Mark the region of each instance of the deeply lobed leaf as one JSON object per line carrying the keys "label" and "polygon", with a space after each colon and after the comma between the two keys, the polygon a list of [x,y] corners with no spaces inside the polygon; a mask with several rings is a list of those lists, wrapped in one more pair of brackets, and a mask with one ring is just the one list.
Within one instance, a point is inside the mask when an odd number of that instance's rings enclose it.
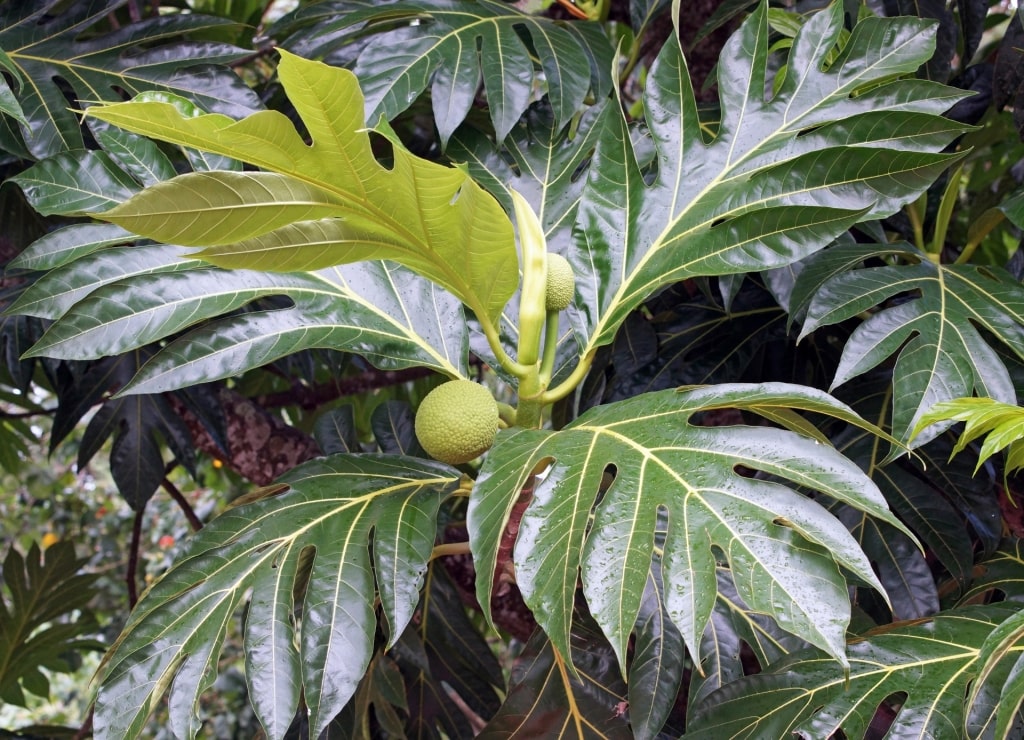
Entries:
{"label": "deeply lobed leaf", "polygon": [[[948,611],[926,621],[884,628],[849,644],[850,669],[848,678],[832,659],[808,650],[795,653],[763,673],[736,680],[708,697],[688,725],[687,738],[754,738],[798,736],[829,737],[839,731],[849,737],[863,737],[878,707],[893,695],[902,696],[889,735],[896,737],[980,737],[979,731],[966,732],[968,712],[984,713],[984,707],[965,704],[968,687],[988,657],[1013,664],[1020,651],[1020,616],[1015,605],[995,604]],[[1005,621],[1009,627],[1004,634],[1015,631],[1016,649],[998,652],[987,643]],[[1015,706],[1021,695],[1018,687],[1011,690]]]}
{"label": "deeply lobed leaf", "polygon": [[30,153],[37,158],[85,148],[79,120],[68,107],[66,85],[84,102],[116,101],[144,90],[159,90],[183,96],[206,109],[229,115],[243,115],[263,107],[258,97],[227,64],[249,53],[243,49],[218,42],[189,40],[191,36],[231,27],[230,21],[194,13],[163,14],[105,33],[96,31],[125,0],[77,0],[68,4],[55,0],[32,2],[7,2],[0,6],[0,46],[4,67],[32,82],[18,85],[6,94],[0,93],[0,98],[17,104],[25,116],[19,130]]}
{"label": "deeply lobed leaf", "polygon": [[[980,329],[1002,342],[1020,357],[1024,339],[1024,288],[1001,268],[966,265],[938,265],[910,246],[870,245],[848,245],[820,254],[800,277],[793,295],[808,306],[801,337],[821,326],[830,325],[873,311],[854,331],[845,345],[832,387],[839,386],[895,355],[892,425],[895,437],[906,443],[925,412],[935,404],[976,393],[1013,405],[1017,397],[1007,368]],[[896,256],[905,263],[849,270],[853,266],[872,258]],[[917,434],[915,444],[924,444],[948,427],[947,423]]]}
{"label": "deeply lobed leaf", "polygon": [[313,142],[308,146],[285,115],[267,110],[236,122],[222,115],[185,115],[171,102],[136,102],[90,108],[89,115],[144,135],[246,161],[269,171],[265,173],[190,173],[159,184],[103,214],[102,218],[141,234],[165,242],[208,246],[198,256],[221,266],[278,271],[310,270],[368,259],[389,259],[402,263],[448,289],[481,316],[495,319],[518,286],[518,268],[511,223],[500,206],[462,171],[419,159],[397,144],[393,146],[394,167],[387,169],[375,159],[362,114],[362,95],[352,73],[283,53],[279,75]]}
{"label": "deeply lobed leaf", "polygon": [[430,88],[434,121],[444,146],[471,109],[482,87],[486,96],[490,117],[498,139],[503,139],[522,116],[540,88],[546,91],[558,127],[562,129],[581,106],[589,90],[598,98],[606,96],[612,85],[613,48],[598,23],[565,22],[527,13],[513,5],[492,0],[408,0],[367,3],[335,0],[303,8],[280,22],[284,32],[295,29],[281,45],[310,58],[328,57],[339,66],[353,66],[366,96],[367,120],[394,119]]}
{"label": "deeply lobed leaf", "polygon": [[739,466],[827,494],[909,533],[892,515],[880,493],[859,468],[826,445],[792,432],[764,427],[700,427],[691,417],[707,409],[729,407],[755,411],[788,408],[827,414],[862,427],[872,428],[846,407],[825,394],[804,387],[769,383],[757,385],[724,385],[680,392],[664,391],[593,409],[560,431],[522,430],[500,434],[481,471],[468,513],[480,604],[489,605],[499,544],[512,507],[532,470],[545,461],[552,461],[520,523],[514,554],[516,579],[525,600],[559,651],[566,655],[577,578],[581,577],[588,605],[625,667],[626,643],[635,623],[650,568],[659,511],[667,514],[668,528],[662,557],[667,611],[695,660],[701,660],[700,642],[715,603],[715,557],[724,557],[732,569],[739,595],[752,609],[772,615],[783,628],[820,647],[842,662],[850,607],[840,567],[882,591],[868,561],[844,526],[813,501],[780,484],[737,472]]}
{"label": "deeply lobed leaf", "polygon": [[[392,644],[412,617],[434,541],[438,506],[458,485],[458,473],[441,464],[385,455],[343,455],[312,461],[294,469],[280,480],[291,489],[288,493],[229,510],[196,534],[183,557],[143,596],[118,642],[107,657],[96,702],[96,729],[98,738],[138,738],[155,703],[170,689],[171,729],[180,737],[192,737],[201,725],[196,709],[199,696],[213,682],[221,643],[237,609],[251,593],[245,624],[246,674],[254,706],[270,738],[282,738],[295,713],[301,693],[310,709],[310,732],[318,735],[352,696],[371,659],[376,623],[372,594],[378,594]],[[293,592],[301,578],[305,583],[300,625],[296,622]]]}
{"label": "deeply lobed leaf", "polygon": [[757,271],[788,265],[822,248],[858,220],[888,215],[924,190],[957,155],[939,153],[964,128],[937,115],[962,97],[964,93],[932,83],[902,78],[928,59],[934,48],[932,25],[913,18],[865,19],[858,24],[836,60],[829,60],[843,29],[843,5],[838,2],[811,17],[794,39],[785,78],[777,94],[769,96],[767,3],[761,3],[723,49],[719,64],[721,120],[713,139],[705,140],[682,50],[672,38],[665,44],[652,70],[644,99],[645,119],[656,149],[655,165],[646,172],[624,117],[612,106],[604,114],[603,128],[579,211],[572,254],[583,314],[576,324],[587,351],[610,342],[630,311],[663,285],[692,277]]}
{"label": "deeply lobed leaf", "polygon": [[96,593],[93,584],[99,575],[79,572],[85,561],[76,557],[73,542],[63,541],[52,545],[44,551],[36,544],[24,555],[11,546],[6,554],[0,574],[0,691],[0,699],[13,705],[28,706],[23,689],[46,698],[49,694],[49,680],[41,670],[68,671],[67,656],[70,651],[102,650],[104,645],[91,637],[99,632],[99,625],[87,606]]}

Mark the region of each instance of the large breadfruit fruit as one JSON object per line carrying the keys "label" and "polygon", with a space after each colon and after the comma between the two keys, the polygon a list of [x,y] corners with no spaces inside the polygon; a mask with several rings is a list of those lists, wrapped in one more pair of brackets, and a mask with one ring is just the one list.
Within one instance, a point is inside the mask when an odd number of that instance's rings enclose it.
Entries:
{"label": "large breadfruit fruit", "polygon": [[492,446],[498,427],[499,414],[496,402],[486,388],[474,382],[460,379],[444,383],[431,391],[422,401],[415,417],[415,433],[423,449],[435,459],[454,465],[471,461]]}
{"label": "large breadfruit fruit", "polygon": [[575,286],[575,279],[573,271],[567,260],[560,255],[553,253],[548,253],[547,260],[546,309],[550,311],[562,311],[573,302]]}

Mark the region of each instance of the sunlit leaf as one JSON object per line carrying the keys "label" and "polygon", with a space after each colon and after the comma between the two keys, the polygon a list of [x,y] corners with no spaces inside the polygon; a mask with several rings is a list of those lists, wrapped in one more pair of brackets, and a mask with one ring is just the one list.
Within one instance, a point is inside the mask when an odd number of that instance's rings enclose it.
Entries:
{"label": "sunlit leaf", "polygon": [[314,143],[307,145],[287,117],[269,110],[236,122],[222,115],[184,116],[172,102],[137,102],[90,108],[89,115],[155,138],[247,161],[269,171],[189,173],[157,184],[124,203],[103,213],[102,218],[154,239],[170,243],[208,246],[198,256],[224,267],[282,271],[310,270],[368,259],[391,259],[406,265],[451,291],[479,315],[495,319],[518,286],[517,260],[510,221],[500,206],[462,171],[417,158],[395,143],[393,168],[386,168],[374,158],[362,111],[362,95],[352,73],[283,53],[278,74]]}
{"label": "sunlit leaf", "polygon": [[915,430],[917,432],[936,422],[945,421],[958,421],[966,423],[952,454],[960,453],[973,441],[984,434],[985,440],[980,447],[975,473],[989,457],[1004,448],[1007,453],[1006,469],[1009,473],[1024,467],[1024,409],[992,398],[961,398],[935,404],[930,410],[921,417]]}

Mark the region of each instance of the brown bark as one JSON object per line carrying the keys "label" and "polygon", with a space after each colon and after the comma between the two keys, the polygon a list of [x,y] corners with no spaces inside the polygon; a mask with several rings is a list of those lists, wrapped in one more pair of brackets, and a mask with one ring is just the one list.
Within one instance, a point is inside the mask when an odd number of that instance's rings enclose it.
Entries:
{"label": "brown bark", "polygon": [[279,418],[269,413],[254,401],[226,388],[220,388],[219,396],[226,422],[230,450],[227,458],[202,424],[183,404],[172,396],[168,396],[172,405],[188,426],[198,449],[221,461],[240,475],[258,485],[267,485],[297,465],[321,454],[316,442],[307,434],[286,424]]}

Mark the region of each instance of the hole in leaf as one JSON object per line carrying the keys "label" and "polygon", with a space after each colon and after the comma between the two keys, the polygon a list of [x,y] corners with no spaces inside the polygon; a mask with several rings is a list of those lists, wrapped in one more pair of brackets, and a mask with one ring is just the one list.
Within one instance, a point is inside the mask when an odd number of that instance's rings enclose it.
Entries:
{"label": "hole in leaf", "polygon": [[880,703],[875,712],[864,735],[865,740],[880,740],[886,737],[908,696],[907,692],[895,692]]}
{"label": "hole in leaf", "polygon": [[610,463],[603,471],[595,506],[599,506],[603,500],[606,493],[614,483],[617,476],[617,467]]}

